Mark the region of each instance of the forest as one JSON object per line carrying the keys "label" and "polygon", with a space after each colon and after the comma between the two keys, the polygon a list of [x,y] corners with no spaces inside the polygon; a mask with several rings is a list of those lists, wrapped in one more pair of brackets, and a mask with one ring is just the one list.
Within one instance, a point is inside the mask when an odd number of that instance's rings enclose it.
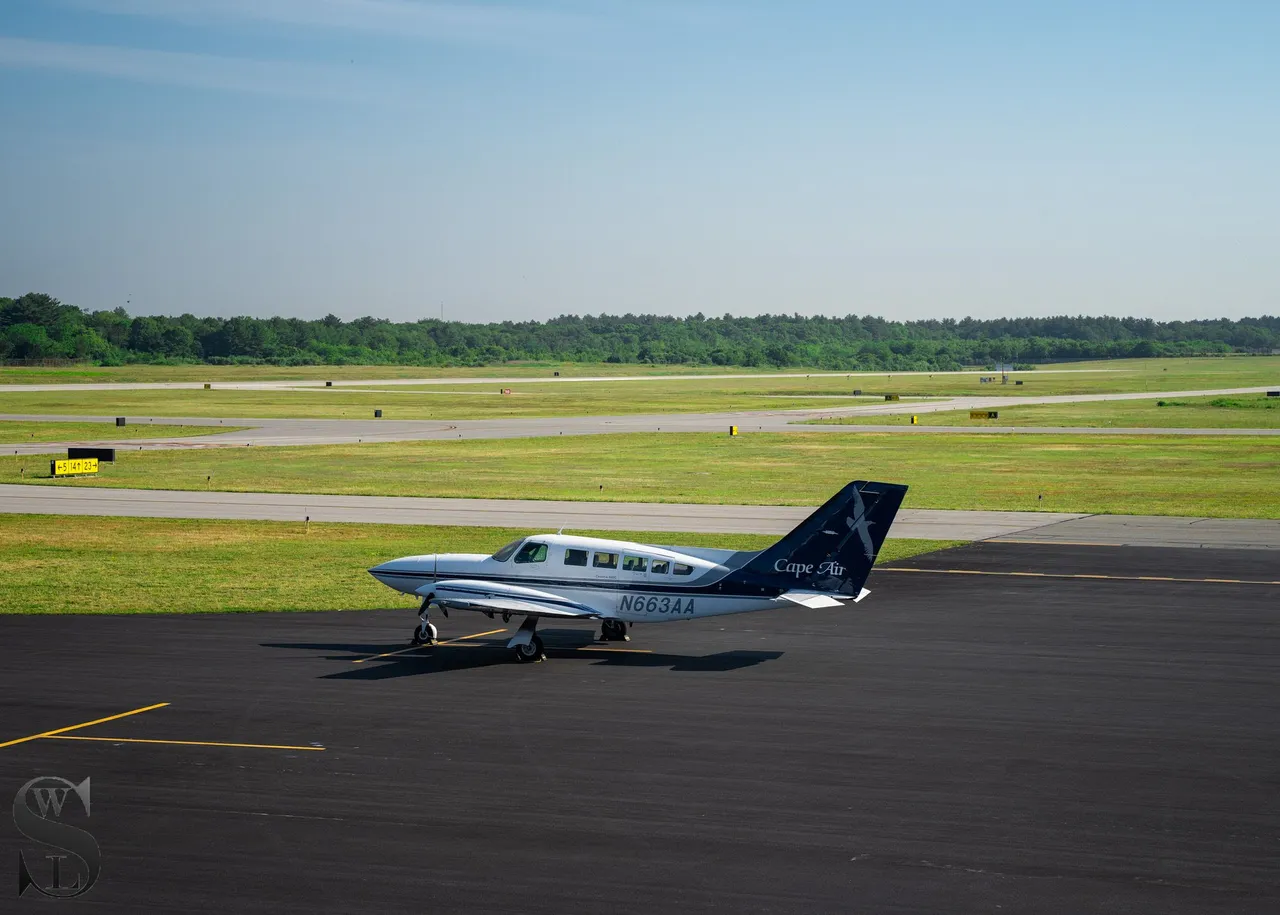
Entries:
{"label": "forest", "polygon": [[331,314],[321,319],[131,315],[121,308],[88,312],[43,293],[29,293],[14,298],[0,297],[0,363],[21,364],[36,360],[66,359],[105,365],[136,363],[279,364],[491,365],[510,361],[677,364],[773,367],[801,366],[833,370],[945,370],[1003,362],[1027,364],[1086,359],[1280,352],[1280,316],[1160,322],[1144,318],[1075,316],[897,321],[873,316],[823,317],[779,314],[742,317],[632,315],[564,316],[549,320],[476,324],[430,318],[398,323],[368,316],[345,321]]}

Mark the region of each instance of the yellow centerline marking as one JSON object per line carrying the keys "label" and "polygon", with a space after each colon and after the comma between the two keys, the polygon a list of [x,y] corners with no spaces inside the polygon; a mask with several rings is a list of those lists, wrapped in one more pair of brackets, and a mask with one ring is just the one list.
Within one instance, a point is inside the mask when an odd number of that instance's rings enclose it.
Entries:
{"label": "yellow centerline marking", "polygon": [[[614,648],[608,647],[585,646],[580,646],[570,650],[585,651],[618,652],[621,653],[653,653],[653,650],[645,649]],[[559,650],[552,646],[547,650]]]}
{"label": "yellow centerline marking", "polygon": [[1063,541],[1046,539],[1042,540],[1010,539],[1002,537],[989,538],[986,542],[1005,544],[1017,544],[1051,546],[1063,546],[1072,545],[1096,547],[1104,547],[1125,546],[1119,542],[1095,542]]}
{"label": "yellow centerline marking", "polygon": [[[364,658],[356,659],[351,663],[364,663],[368,661],[394,656],[435,646],[420,645],[383,653]],[[443,645],[505,632],[505,627],[437,642],[437,645]]]}
{"label": "yellow centerline marking", "polygon": [[308,751],[324,751],[325,747],[305,746],[275,745],[205,741],[197,741],[127,738],[72,735],[39,735],[53,739],[128,743],[215,747],[244,748]]}
{"label": "yellow centerline marking", "polygon": [[1061,573],[959,569],[939,569],[896,567],[880,567],[876,571],[991,576],[1016,577],[1040,577],[1058,579],[1081,579],[1092,580],[1195,583],[1223,583],[1261,585],[1280,585],[1280,581],[1272,580],[1252,580],[1205,578],[1185,578],[1154,576],[1128,576],[1079,573]]}
{"label": "yellow centerline marking", "polygon": [[70,726],[40,733],[0,743],[0,748],[3,748],[43,738],[54,737],[72,731],[115,720],[168,706],[168,702],[162,702],[125,712]]}

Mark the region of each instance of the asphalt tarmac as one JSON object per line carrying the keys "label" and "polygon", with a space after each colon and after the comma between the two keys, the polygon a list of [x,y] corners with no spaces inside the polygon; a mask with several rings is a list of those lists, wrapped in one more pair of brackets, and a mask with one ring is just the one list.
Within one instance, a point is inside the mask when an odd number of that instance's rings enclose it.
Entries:
{"label": "asphalt tarmac", "polygon": [[[93,780],[90,818],[69,802],[66,822],[91,831],[102,851],[102,876],[77,902],[85,911],[416,912],[769,912],[1270,913],[1280,908],[1280,658],[1274,633],[1280,586],[1206,579],[1280,580],[1274,553],[981,544],[898,564],[872,575],[872,596],[855,609],[783,611],[635,629],[625,651],[594,651],[587,628],[547,627],[548,661],[519,667],[500,649],[502,623],[463,613],[441,622],[442,638],[477,637],[403,652],[411,611],[148,617],[5,617],[0,622],[7,651],[0,711],[0,784],[13,793],[37,774]],[[47,885],[52,868],[37,845],[0,825],[0,861],[25,850],[35,880]],[[82,723],[169,703],[88,727]]]}

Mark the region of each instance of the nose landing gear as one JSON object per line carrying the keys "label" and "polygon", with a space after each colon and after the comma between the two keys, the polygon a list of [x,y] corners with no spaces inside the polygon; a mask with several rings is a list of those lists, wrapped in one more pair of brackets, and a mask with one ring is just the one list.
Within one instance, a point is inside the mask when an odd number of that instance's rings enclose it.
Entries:
{"label": "nose landing gear", "polygon": [[437,628],[429,621],[429,607],[434,598],[434,594],[430,594],[424,598],[419,611],[419,624],[415,627],[410,643],[415,646],[433,645],[437,643],[438,633]]}

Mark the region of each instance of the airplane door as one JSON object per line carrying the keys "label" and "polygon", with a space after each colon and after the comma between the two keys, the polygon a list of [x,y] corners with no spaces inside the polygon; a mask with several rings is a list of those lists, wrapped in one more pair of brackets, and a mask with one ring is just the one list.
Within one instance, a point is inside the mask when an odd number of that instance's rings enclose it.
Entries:
{"label": "airplane door", "polygon": [[592,588],[589,593],[584,592],[583,600],[598,611],[611,614],[617,611],[619,598],[618,593],[612,589],[618,583],[621,555],[616,552],[601,550],[592,550],[586,578],[596,584],[609,586]]}
{"label": "airplane door", "polygon": [[621,554],[616,552],[600,550],[591,552],[591,562],[588,568],[590,579],[597,581],[617,581],[619,576],[619,568],[621,560]]}

